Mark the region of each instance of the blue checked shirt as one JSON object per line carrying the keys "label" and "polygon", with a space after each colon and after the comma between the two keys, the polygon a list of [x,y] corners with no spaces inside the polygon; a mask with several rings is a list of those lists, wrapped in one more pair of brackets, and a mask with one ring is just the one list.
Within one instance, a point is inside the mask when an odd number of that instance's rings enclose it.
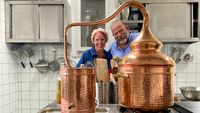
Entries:
{"label": "blue checked shirt", "polygon": [[128,42],[125,48],[123,49],[119,48],[116,41],[114,41],[111,45],[110,50],[110,54],[111,52],[112,56],[116,56],[117,57],[122,58],[130,52],[131,50],[130,46],[129,46],[132,41],[136,39],[136,37],[140,34],[138,33],[129,33],[129,37]]}

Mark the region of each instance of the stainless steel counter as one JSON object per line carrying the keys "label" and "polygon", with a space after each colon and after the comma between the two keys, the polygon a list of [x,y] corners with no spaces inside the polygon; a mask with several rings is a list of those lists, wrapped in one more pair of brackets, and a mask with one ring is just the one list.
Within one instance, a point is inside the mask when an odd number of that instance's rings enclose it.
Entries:
{"label": "stainless steel counter", "polygon": [[[116,104],[101,104],[96,107],[96,112],[94,113],[119,113],[118,109],[119,109],[120,106]],[[58,105],[55,101],[51,103],[39,111],[38,113],[60,113],[61,111],[61,107],[59,103]]]}
{"label": "stainless steel counter", "polygon": [[56,112],[60,112],[61,111],[61,107],[59,103],[58,105],[55,100],[54,102],[53,102],[49,104],[45,107],[41,109],[38,113],[51,113],[52,111],[52,113]]}
{"label": "stainless steel counter", "polygon": [[[175,101],[174,106],[173,108],[170,108],[170,112],[168,113],[184,113],[182,112],[187,113],[199,113],[200,111],[200,102],[198,101]],[[119,111],[120,107],[120,105],[116,104],[101,104],[96,107],[96,112],[94,113],[123,113]],[[51,103],[39,111],[38,113],[61,113],[61,109],[60,105],[59,105],[55,102],[53,102]],[[133,113],[130,111],[131,112],[127,111],[125,111],[127,112],[123,112],[126,113]]]}

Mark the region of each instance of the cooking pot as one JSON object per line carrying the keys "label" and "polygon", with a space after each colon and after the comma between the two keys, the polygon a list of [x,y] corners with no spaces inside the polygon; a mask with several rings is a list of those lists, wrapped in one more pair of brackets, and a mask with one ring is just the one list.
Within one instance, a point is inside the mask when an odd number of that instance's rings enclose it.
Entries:
{"label": "cooking pot", "polygon": [[126,55],[118,65],[118,74],[119,76],[118,81],[119,93],[119,98],[120,104],[124,106],[124,107],[137,109],[143,111],[157,111],[168,108],[172,106],[174,102],[173,89],[173,80],[175,63],[173,59],[160,52],[160,50],[162,43],[154,36],[150,30],[149,25],[149,19],[148,12],[142,4],[138,2],[129,1],[124,4],[133,6],[139,9],[142,13],[144,18],[143,27],[139,35],[130,45],[132,50],[128,55]]}

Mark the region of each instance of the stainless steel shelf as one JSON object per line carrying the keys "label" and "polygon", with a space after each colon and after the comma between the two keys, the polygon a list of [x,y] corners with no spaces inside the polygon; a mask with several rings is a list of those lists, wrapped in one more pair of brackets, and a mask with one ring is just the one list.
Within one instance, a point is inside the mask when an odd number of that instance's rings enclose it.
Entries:
{"label": "stainless steel shelf", "polygon": [[126,24],[132,24],[139,23],[143,23],[143,20],[121,20]]}
{"label": "stainless steel shelf", "polygon": [[164,43],[194,43],[199,41],[199,38],[194,38],[190,37],[192,38],[159,38],[160,41]]}

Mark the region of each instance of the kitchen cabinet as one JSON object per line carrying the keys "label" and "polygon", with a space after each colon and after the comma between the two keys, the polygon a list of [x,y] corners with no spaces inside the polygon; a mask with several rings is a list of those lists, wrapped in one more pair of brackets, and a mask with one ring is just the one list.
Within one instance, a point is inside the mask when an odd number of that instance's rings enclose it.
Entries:
{"label": "kitchen cabinet", "polygon": [[[142,3],[143,3],[147,10],[148,10],[150,17],[150,28],[154,35],[163,42],[167,42],[165,43],[172,42],[182,42],[186,43],[195,42],[199,41],[199,1],[197,0],[165,0],[167,1],[159,0],[152,1],[146,0],[137,0]],[[132,18],[132,20],[125,18],[121,18],[129,27],[134,32],[140,31],[142,27],[142,14],[139,12],[133,13],[132,16],[137,18]],[[118,0],[119,4],[120,3],[124,2],[124,0]],[[137,11],[139,9],[135,8],[136,12]],[[129,16],[131,12],[129,9]],[[127,16],[121,16],[124,17],[129,17]]]}
{"label": "kitchen cabinet", "polygon": [[45,1],[6,1],[6,42],[9,43],[63,43],[64,25],[65,23],[66,25],[65,18],[65,5],[64,1],[47,1],[43,0]]}

